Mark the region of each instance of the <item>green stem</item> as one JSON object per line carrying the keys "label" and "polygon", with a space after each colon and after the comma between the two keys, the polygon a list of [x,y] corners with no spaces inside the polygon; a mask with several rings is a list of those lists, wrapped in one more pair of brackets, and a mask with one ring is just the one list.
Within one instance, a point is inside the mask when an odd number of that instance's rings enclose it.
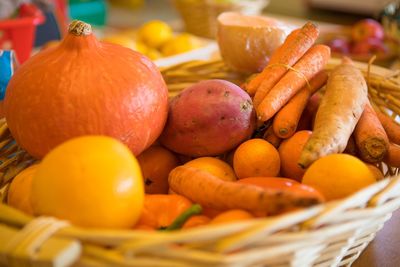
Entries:
{"label": "green stem", "polygon": [[161,229],[158,230],[169,231],[176,230],[181,228],[188,219],[195,215],[201,214],[202,210],[202,209],[201,205],[197,204],[194,204],[177,217],[168,227]]}

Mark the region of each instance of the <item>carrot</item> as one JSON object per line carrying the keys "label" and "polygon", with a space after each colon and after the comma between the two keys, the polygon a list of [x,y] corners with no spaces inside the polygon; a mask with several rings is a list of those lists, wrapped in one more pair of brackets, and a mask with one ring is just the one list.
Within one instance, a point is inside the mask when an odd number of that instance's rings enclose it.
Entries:
{"label": "carrot", "polygon": [[191,167],[184,166],[180,166],[172,170],[169,176],[169,183],[171,188],[176,192],[190,199],[194,202],[211,208],[223,210],[234,209],[242,209],[251,212],[262,212],[263,214],[274,215],[294,208],[307,207],[319,203],[321,200],[313,196],[305,196],[291,192],[274,189],[266,189],[257,187],[253,185],[248,185],[231,182],[227,182],[220,179],[205,171]]}
{"label": "carrot", "polygon": [[316,114],[322,99],[322,94],[319,92],[315,92],[310,98],[307,104],[303,113],[302,117],[305,117],[309,122],[309,126],[312,131],[313,127],[315,119]]}
{"label": "carrot", "polygon": [[369,101],[368,101],[361,116],[356,126],[354,131],[354,135],[356,143],[361,159],[367,162],[372,163],[376,163],[382,161],[387,152],[389,145],[389,140],[387,135],[385,131]]}
{"label": "carrot", "polygon": [[375,113],[377,114],[377,116],[386,132],[387,135],[390,141],[396,144],[400,145],[400,125],[388,116],[379,111]]}
{"label": "carrot", "polygon": [[388,154],[387,152],[385,159],[384,157],[384,162],[388,165],[392,167],[400,168],[400,145],[398,145],[394,143],[390,143],[389,145]]}
{"label": "carrot", "polygon": [[273,128],[271,125],[265,132],[263,136],[263,139],[267,141],[272,144],[275,148],[278,148],[282,140],[281,138],[280,138],[274,133]]}
{"label": "carrot", "polygon": [[307,81],[314,77],[319,72],[324,68],[330,57],[330,48],[325,45],[315,45],[307,51],[305,55],[294,65],[293,70],[288,71],[282,78],[268,93],[256,108],[258,118],[262,121],[266,121],[273,117],[301,88],[307,85]]}
{"label": "carrot", "polygon": [[309,116],[315,116],[319,107],[320,104],[323,96],[321,93],[317,92],[318,93],[314,93],[310,98],[306,106],[305,111]]}
{"label": "carrot", "polygon": [[252,96],[255,94],[248,91],[250,90],[248,89],[249,85],[251,82],[253,80],[257,78],[258,74],[251,74],[240,86],[243,90],[247,91],[250,96]]}
{"label": "carrot", "polygon": [[[280,66],[275,66],[273,67],[268,67],[264,68],[262,72],[258,74],[249,81],[246,86],[246,91],[252,96],[256,94],[258,87],[262,84],[264,80],[268,78],[269,81],[274,84],[287,72],[287,68]],[[300,44],[300,43],[294,41],[299,38],[299,35],[302,29],[296,29],[291,32],[286,38],[283,44],[279,47],[277,49],[273,54],[270,60],[268,65],[277,64],[288,64],[291,62],[285,63],[284,60],[290,60],[294,61],[290,66],[294,64],[307,50],[301,46],[299,47],[304,49],[304,52],[299,54],[298,58],[294,57],[290,58],[281,58],[285,55],[284,50],[289,45],[294,45],[295,43]],[[271,70],[274,69],[274,71]]]}
{"label": "carrot", "polygon": [[[287,72],[287,68],[281,65],[293,66],[310,48],[315,42],[319,34],[319,30],[317,26],[310,22],[307,22],[303,27],[294,31],[288,36],[284,42],[272,55],[268,65],[261,73],[258,78],[253,81],[249,86],[249,91],[255,91],[254,106],[257,107],[261,102],[269,91],[283,76]],[[256,87],[256,89],[252,88]]]}
{"label": "carrot", "polygon": [[298,163],[301,167],[306,168],[317,159],[330,154],[343,152],[354,129],[363,111],[368,99],[367,97],[368,91],[366,82],[360,70],[355,67],[350,59],[344,58],[341,64],[333,69],[328,79],[325,95],[322,100],[316,115],[313,132],[311,136],[305,145],[299,159]]}
{"label": "carrot", "polygon": [[309,99],[311,95],[319,89],[325,84],[328,77],[327,73],[325,71],[321,71],[311,79],[310,84],[310,88],[307,86],[303,87],[275,116],[273,122],[273,129],[276,135],[281,138],[288,138],[292,136],[295,132],[297,128],[300,118]]}

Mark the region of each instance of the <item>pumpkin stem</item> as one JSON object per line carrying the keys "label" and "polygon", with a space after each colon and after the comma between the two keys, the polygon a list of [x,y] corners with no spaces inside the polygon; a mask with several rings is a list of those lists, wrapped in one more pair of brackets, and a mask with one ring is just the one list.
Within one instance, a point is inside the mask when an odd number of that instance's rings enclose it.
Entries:
{"label": "pumpkin stem", "polygon": [[92,30],[91,25],[82,21],[77,20],[73,20],[69,25],[69,27],[68,32],[77,36],[86,36],[92,34]]}

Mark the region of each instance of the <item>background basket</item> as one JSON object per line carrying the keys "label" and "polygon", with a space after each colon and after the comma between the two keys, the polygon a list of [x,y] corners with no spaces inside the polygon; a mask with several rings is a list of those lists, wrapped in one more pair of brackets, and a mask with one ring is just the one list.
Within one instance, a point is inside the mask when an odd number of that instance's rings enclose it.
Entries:
{"label": "background basket", "polygon": [[205,38],[215,38],[217,24],[216,19],[220,13],[227,11],[234,11],[249,15],[257,15],[261,13],[264,7],[268,6],[269,0],[245,0],[228,2],[224,3],[219,1],[211,0],[172,0],[181,17],[185,25],[186,31]]}
{"label": "background basket", "polygon": [[[153,267],[208,266],[271,266],[275,267],[292,266],[306,267],[311,266],[349,266],[359,255],[391,216],[392,212],[400,207],[400,177],[396,177],[399,169],[388,167],[386,171],[387,178],[345,199],[273,217],[256,219],[221,225],[210,225],[174,232],[151,232],[139,230],[117,230],[85,229],[72,226],[65,222],[52,218],[42,217],[32,218],[4,204],[0,204],[0,265],[11,266],[72,266],[114,266],[149,266]],[[242,82],[244,77],[230,71],[220,60],[211,62],[191,62],[164,69],[163,74],[173,95],[188,85],[201,79],[222,78],[238,83]],[[400,113],[400,83],[396,73],[373,65],[368,73],[366,64],[357,64],[367,77],[371,100],[383,111],[393,113],[393,117]],[[4,199],[8,185],[14,176],[33,162],[32,158],[16,146],[4,120],[0,122],[0,191]],[[332,59],[327,67],[328,70],[340,62]]]}

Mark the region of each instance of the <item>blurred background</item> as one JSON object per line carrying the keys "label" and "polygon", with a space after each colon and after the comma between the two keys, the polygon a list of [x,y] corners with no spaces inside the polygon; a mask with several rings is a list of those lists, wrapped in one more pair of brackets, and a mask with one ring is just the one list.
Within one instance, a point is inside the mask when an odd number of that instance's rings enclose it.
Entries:
{"label": "blurred background", "polygon": [[[373,18],[383,23],[383,17],[388,18],[397,25],[398,1],[379,0],[202,0],[0,0],[0,49],[14,49],[20,62],[24,62],[31,54],[40,49],[56,45],[65,33],[69,22],[73,19],[79,19],[91,24],[95,30],[96,36],[104,41],[120,44],[143,53],[155,61],[185,53],[202,48],[203,50],[196,53],[198,58],[209,56],[216,48],[212,41],[215,36],[215,18],[223,11],[235,11],[252,15],[263,15],[275,18],[296,25],[301,25],[307,20],[312,20],[319,23],[324,32],[331,34],[348,34],[349,27],[363,18]],[[398,29],[391,24],[391,31],[388,36]],[[161,61],[160,65],[168,64]]]}

